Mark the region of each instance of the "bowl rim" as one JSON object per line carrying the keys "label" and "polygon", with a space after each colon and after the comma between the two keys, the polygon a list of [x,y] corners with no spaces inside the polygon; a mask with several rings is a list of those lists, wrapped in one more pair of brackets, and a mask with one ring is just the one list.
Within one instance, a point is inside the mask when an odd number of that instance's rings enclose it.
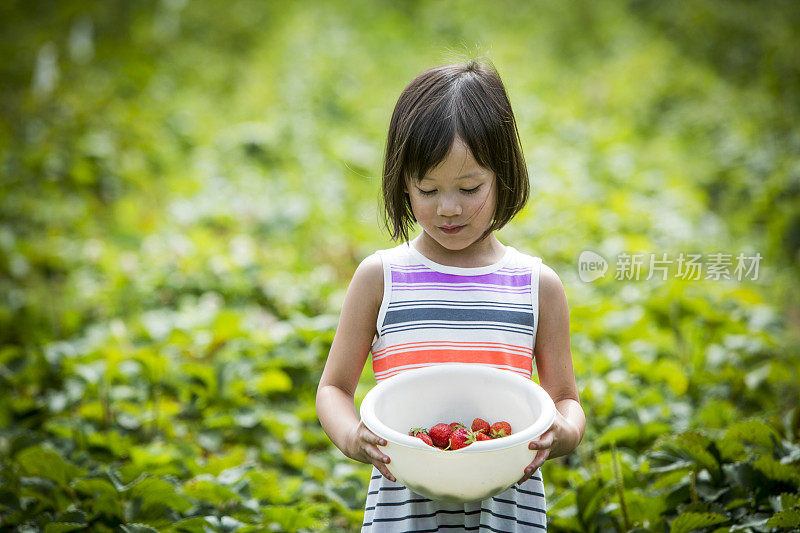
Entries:
{"label": "bowl rim", "polygon": [[[405,447],[428,451],[449,453],[476,453],[502,450],[520,445],[522,443],[532,441],[550,428],[555,420],[555,406],[551,397],[539,384],[512,371],[484,365],[459,363],[440,363],[425,367],[407,370],[383,380],[367,392],[360,406],[361,420],[368,429],[388,442]],[[543,413],[534,423],[524,429],[506,437],[485,441],[477,441],[470,445],[457,450],[444,450],[430,446],[417,437],[411,436],[397,431],[382,423],[375,414],[375,405],[378,392],[403,380],[413,380],[419,375],[448,373],[465,369],[485,371],[490,374],[496,373],[497,377],[505,379],[516,379],[530,387],[543,404]]]}

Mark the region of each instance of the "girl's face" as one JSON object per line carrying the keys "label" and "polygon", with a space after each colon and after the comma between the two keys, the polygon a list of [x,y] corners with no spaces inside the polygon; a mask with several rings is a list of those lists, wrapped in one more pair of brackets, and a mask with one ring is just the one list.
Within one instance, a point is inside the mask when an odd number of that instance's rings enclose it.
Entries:
{"label": "girl's face", "polygon": [[490,226],[496,209],[496,183],[495,174],[490,170],[478,165],[466,144],[461,139],[456,138],[448,154],[440,164],[432,169],[419,181],[412,179],[407,182],[406,191],[409,195],[412,212],[427,236],[434,241],[431,245],[437,244],[450,251],[459,251],[465,249],[477,241]]}

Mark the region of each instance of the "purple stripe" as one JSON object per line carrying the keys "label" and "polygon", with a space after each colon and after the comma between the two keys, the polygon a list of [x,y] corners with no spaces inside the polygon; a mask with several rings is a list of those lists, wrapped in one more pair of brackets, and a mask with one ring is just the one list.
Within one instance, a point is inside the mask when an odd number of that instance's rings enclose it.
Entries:
{"label": "purple stripe", "polygon": [[[395,271],[406,272],[438,272],[424,265],[392,265],[391,269]],[[529,273],[531,269],[525,268],[518,268],[504,267],[494,272],[497,274],[520,274]]]}
{"label": "purple stripe", "polygon": [[478,290],[486,292],[490,292],[512,294],[523,294],[527,293],[527,288],[493,288],[482,286],[478,288],[472,287],[455,287],[451,285],[436,285],[414,286],[409,286],[405,285],[401,286],[398,285],[393,288],[398,290],[409,291],[431,291],[435,290],[448,291],[474,291]]}
{"label": "purple stripe", "polygon": [[[426,265],[393,265],[390,267],[394,270],[408,272],[437,272]],[[504,267],[496,271],[496,273],[511,273],[513,274],[526,273],[530,271],[530,269],[522,267],[518,268]]]}
{"label": "purple stripe", "polygon": [[496,273],[472,276],[465,276],[436,272],[436,271],[412,273],[392,270],[392,283],[447,283],[460,284],[469,283],[517,287],[530,286],[531,282],[531,278],[530,274],[513,275],[505,275]]}

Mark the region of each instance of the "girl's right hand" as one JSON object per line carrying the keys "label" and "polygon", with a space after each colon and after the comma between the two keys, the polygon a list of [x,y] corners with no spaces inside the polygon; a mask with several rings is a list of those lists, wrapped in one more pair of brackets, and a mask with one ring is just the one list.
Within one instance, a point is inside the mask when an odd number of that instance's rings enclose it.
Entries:
{"label": "girl's right hand", "polygon": [[361,420],[351,433],[349,439],[348,451],[347,455],[351,458],[361,462],[374,465],[381,473],[386,478],[394,482],[397,480],[394,477],[385,465],[390,462],[390,458],[382,453],[377,447],[377,445],[385,446],[388,442],[372,433]]}

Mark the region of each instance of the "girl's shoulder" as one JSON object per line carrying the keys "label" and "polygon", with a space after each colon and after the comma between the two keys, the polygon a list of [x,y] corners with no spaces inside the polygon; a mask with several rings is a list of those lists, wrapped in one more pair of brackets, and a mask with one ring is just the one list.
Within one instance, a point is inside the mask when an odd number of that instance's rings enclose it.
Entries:
{"label": "girl's shoulder", "polygon": [[563,283],[557,273],[550,267],[542,263],[540,268],[539,277],[539,302],[548,302],[548,306],[559,305],[566,305],[566,292]]}
{"label": "girl's shoulder", "polygon": [[360,300],[366,303],[376,304],[379,308],[383,295],[383,286],[384,282],[383,263],[380,255],[376,252],[363,259],[356,269],[352,277],[348,291],[355,293]]}
{"label": "girl's shoulder", "polygon": [[516,252],[522,261],[537,264],[538,269],[539,297],[540,301],[556,298],[560,299],[565,293],[564,285],[556,272],[549,266],[543,262],[542,258],[535,255],[518,250]]}

